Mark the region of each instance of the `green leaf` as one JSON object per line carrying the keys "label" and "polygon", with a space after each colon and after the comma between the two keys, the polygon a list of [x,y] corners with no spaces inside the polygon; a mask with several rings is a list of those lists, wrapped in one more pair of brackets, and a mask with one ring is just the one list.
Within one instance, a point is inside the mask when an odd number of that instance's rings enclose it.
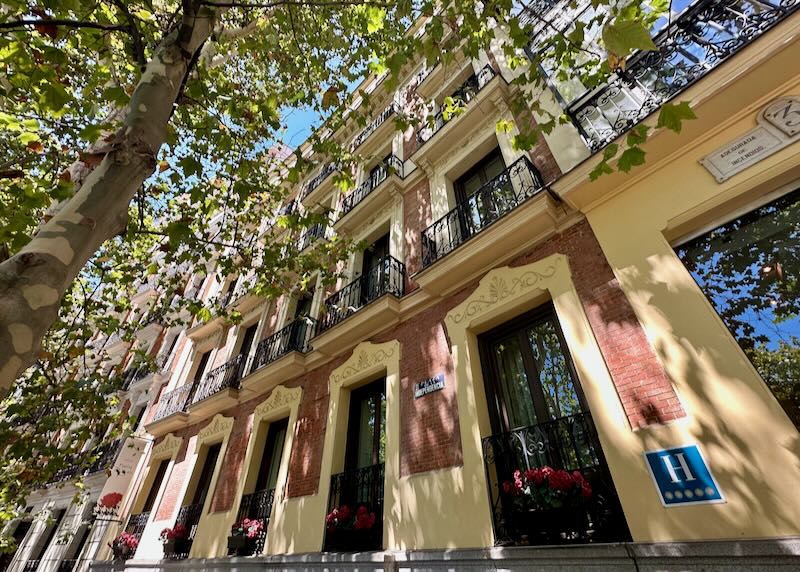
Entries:
{"label": "green leaf", "polygon": [[624,57],[636,50],[653,50],[657,49],[651,37],[649,32],[641,22],[637,20],[615,20],[604,27],[602,37],[608,51],[618,57]]}
{"label": "green leaf", "polygon": [[644,164],[646,154],[638,145],[627,149],[623,152],[618,161],[617,166],[620,171],[627,173],[634,167]]}
{"label": "green leaf", "polygon": [[667,103],[661,107],[656,127],[660,128],[664,127],[677,133],[681,132],[683,120],[689,120],[696,119],[696,115],[690,107],[688,102],[684,101],[677,104]]}
{"label": "green leaf", "polygon": [[592,182],[597,179],[601,176],[605,174],[612,174],[613,170],[605,160],[603,160],[589,173],[589,177]]}
{"label": "green leaf", "polygon": [[384,8],[375,6],[367,6],[366,12],[367,18],[367,30],[369,34],[373,34],[380,30],[384,27],[386,15],[386,11]]}

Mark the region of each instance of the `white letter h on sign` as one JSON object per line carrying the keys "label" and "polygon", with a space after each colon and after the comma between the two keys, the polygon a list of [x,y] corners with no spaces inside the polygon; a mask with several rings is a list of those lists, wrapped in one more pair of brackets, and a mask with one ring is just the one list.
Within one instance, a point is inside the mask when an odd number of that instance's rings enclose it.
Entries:
{"label": "white letter h on sign", "polygon": [[679,469],[683,471],[684,475],[684,480],[688,482],[695,480],[695,478],[691,471],[687,462],[684,457],[684,453],[680,452],[673,456],[677,458],[679,466],[674,466],[671,459],[673,455],[664,455],[660,457],[663,461],[673,483],[677,483],[682,482],[676,471]]}

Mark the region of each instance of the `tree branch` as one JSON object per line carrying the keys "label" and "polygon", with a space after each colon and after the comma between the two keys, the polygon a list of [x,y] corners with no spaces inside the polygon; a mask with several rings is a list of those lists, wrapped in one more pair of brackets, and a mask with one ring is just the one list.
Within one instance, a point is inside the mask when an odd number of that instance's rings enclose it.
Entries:
{"label": "tree branch", "polygon": [[93,22],[65,19],[22,19],[18,20],[5,22],[0,22],[0,30],[7,29],[15,29],[38,25],[47,26],[58,26],[70,28],[87,28],[111,31],[126,31],[128,26],[120,25],[102,24],[97,22]]}
{"label": "tree branch", "polygon": [[146,66],[147,62],[145,54],[143,41],[135,19],[126,5],[125,1],[121,0],[113,0],[114,3],[125,17],[128,22],[128,27],[131,37],[133,54],[137,62],[142,69]]}

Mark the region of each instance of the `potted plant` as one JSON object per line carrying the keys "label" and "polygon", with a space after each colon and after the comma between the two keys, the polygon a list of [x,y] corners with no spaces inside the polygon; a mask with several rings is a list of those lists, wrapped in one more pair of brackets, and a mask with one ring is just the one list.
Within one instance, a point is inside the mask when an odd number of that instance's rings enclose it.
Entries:
{"label": "potted plant", "polygon": [[119,506],[123,496],[121,493],[115,492],[111,492],[100,498],[97,504],[94,508],[94,514],[98,517],[111,517],[117,515]]}
{"label": "potted plant", "polygon": [[172,528],[164,528],[161,532],[159,538],[164,547],[164,554],[166,558],[174,558],[179,555],[188,553],[188,531],[184,524],[178,523]]}
{"label": "potted plant", "polygon": [[513,479],[502,483],[503,492],[510,501],[518,528],[526,530],[531,537],[539,536],[549,540],[560,540],[574,538],[587,531],[587,518],[586,505],[593,494],[591,486],[580,471],[556,470],[549,466],[532,468],[525,471],[517,470],[513,472]]}
{"label": "potted plant", "polygon": [[253,519],[245,518],[231,528],[231,534],[228,538],[228,546],[229,552],[238,555],[252,554],[255,550],[256,541],[260,538],[264,531],[264,523],[262,519]]}
{"label": "potted plant", "polygon": [[139,541],[136,536],[127,532],[121,532],[110,544],[111,549],[114,556],[114,560],[126,560],[132,557],[138,545]]}
{"label": "potted plant", "polygon": [[377,521],[375,513],[368,510],[363,504],[354,513],[349,506],[343,505],[332,510],[326,517],[326,548],[335,551],[363,551],[375,549],[376,540],[374,528]]}

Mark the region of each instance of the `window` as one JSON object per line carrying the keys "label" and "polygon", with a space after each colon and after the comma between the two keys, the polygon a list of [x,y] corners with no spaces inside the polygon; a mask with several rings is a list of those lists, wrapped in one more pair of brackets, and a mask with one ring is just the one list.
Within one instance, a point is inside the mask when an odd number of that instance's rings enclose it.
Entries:
{"label": "window", "polygon": [[499,148],[495,148],[468,171],[454,182],[458,202],[463,203],[483,185],[487,182],[495,178],[505,170],[505,164]]}
{"label": "window", "polygon": [[490,372],[488,390],[495,405],[495,427],[501,431],[507,431],[543,423],[578,414],[587,409],[573,370],[572,364],[551,306],[503,326],[481,337],[483,367]]}
{"label": "window", "polygon": [[270,423],[264,450],[262,456],[255,488],[256,491],[275,489],[277,485],[278,474],[282,457],[288,425],[288,419],[284,419],[280,421]]}
{"label": "window", "polygon": [[345,463],[347,470],[358,469],[385,462],[385,427],[386,409],[385,378],[352,392],[350,402],[350,412],[348,426],[348,436]]}
{"label": "window", "polygon": [[256,322],[245,329],[244,334],[243,332],[242,340],[239,351],[239,355],[248,356],[252,348],[252,345],[255,338],[256,332],[258,327],[258,323]]}
{"label": "window", "polygon": [[207,496],[211,483],[221,448],[221,443],[218,443],[208,448],[194,492],[191,504],[202,506]]}
{"label": "window", "polygon": [[[527,544],[628,540],[630,536],[600,444],[595,427],[582,393],[552,305],[548,304],[480,336],[479,343],[489,414],[494,434],[483,438],[484,461],[489,479],[489,495],[496,526],[500,525],[512,541]],[[594,491],[579,507],[526,507],[517,503],[509,488],[519,476],[541,467],[580,473]]]}
{"label": "window", "polygon": [[40,540],[31,555],[28,561],[32,560],[37,561],[41,559],[49,546],[67,510],[63,509],[54,510],[51,516],[51,520],[47,526]]}
{"label": "window", "polygon": [[202,380],[204,373],[209,361],[211,352],[207,351],[200,356],[198,365],[194,373],[193,382],[195,386]]}
{"label": "window", "polygon": [[737,218],[677,248],[677,254],[712,304],[745,353],[759,372],[796,427],[800,428],[800,286],[800,189],[742,216]]}
{"label": "window", "polygon": [[170,462],[169,459],[163,459],[160,463],[147,496],[141,510],[142,513],[148,513],[152,510],[168,467]]}

